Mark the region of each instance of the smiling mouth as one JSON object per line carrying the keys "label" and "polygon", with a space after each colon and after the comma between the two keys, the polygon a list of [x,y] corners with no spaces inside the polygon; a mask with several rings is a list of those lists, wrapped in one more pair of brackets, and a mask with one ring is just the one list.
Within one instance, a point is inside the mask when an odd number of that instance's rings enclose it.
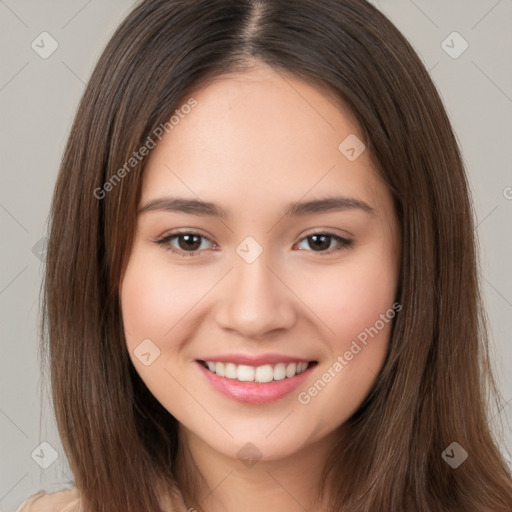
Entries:
{"label": "smiling mouth", "polygon": [[273,365],[269,364],[260,366],[240,365],[228,362],[221,362],[205,361],[199,360],[198,362],[211,372],[221,377],[223,377],[241,382],[266,383],[289,379],[294,377],[302,373],[311,367],[316,365],[317,361],[294,363],[278,363]]}

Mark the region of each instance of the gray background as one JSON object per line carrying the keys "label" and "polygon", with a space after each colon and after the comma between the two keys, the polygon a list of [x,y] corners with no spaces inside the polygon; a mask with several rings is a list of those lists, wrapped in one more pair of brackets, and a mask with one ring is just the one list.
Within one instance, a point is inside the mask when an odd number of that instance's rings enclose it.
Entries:
{"label": "gray background", "polygon": [[[37,350],[38,299],[42,273],[41,253],[50,201],[60,159],[77,104],[99,54],[117,26],[135,4],[129,0],[0,0],[0,113],[1,172],[0,177],[0,223],[2,242],[0,253],[0,349],[0,511],[14,511],[23,499],[42,488],[50,492],[65,486],[72,478],[56,430],[47,388],[41,380]],[[492,427],[503,424],[501,447],[512,468],[512,374],[508,369],[512,363],[510,335],[512,328],[512,247],[510,225],[512,210],[512,0],[377,0],[372,2],[392,20],[417,50],[439,89],[461,145],[473,192],[478,226],[476,232],[481,248],[481,277],[492,334],[492,354],[503,401],[502,407],[493,411]],[[41,32],[48,32],[58,45],[54,53],[42,59],[55,43]],[[37,448],[43,440],[53,447]],[[459,56],[466,40],[469,47]]]}

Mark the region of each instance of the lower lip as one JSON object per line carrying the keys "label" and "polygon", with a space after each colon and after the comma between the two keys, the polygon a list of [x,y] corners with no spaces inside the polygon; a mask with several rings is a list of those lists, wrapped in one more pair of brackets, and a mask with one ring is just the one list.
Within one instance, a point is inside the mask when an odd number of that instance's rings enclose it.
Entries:
{"label": "lower lip", "polygon": [[266,383],[244,382],[219,376],[204,367],[202,363],[198,362],[197,363],[201,371],[208,381],[216,390],[229,397],[238,401],[247,403],[260,404],[272,402],[284,397],[299,387],[308,377],[310,372],[315,364],[310,365],[305,371],[293,377]]}

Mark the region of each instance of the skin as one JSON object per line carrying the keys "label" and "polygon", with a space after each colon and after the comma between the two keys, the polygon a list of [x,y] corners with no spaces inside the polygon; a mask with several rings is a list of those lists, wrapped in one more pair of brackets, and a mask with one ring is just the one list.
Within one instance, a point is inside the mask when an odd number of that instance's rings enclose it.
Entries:
{"label": "skin", "polygon": [[[368,150],[351,162],[337,148],[350,133],[364,139],[350,112],[335,103],[327,93],[257,62],[250,71],[223,75],[191,94],[199,104],[152,150],[145,173],[140,208],[156,199],[175,196],[214,202],[232,215],[226,219],[156,209],[139,213],[133,245],[120,290],[127,348],[138,374],[161,404],[180,421],[181,439],[187,445],[212,492],[204,489],[188,499],[208,510],[238,511],[285,510],[321,510],[314,501],[320,471],[345,423],[367,396],[383,365],[389,341],[391,321],[307,404],[298,403],[298,392],[309,389],[348,349],[359,334],[378,320],[394,304],[400,263],[400,234],[389,191],[376,172]],[[237,402],[213,389],[200,372],[196,360],[212,354],[245,353],[256,355],[269,352],[291,355],[317,361],[304,386],[275,402],[257,405]],[[373,215],[361,209],[322,212],[294,218],[282,216],[288,203],[339,195],[364,201],[373,208]],[[193,256],[175,254],[154,242],[178,230],[188,230],[205,235]],[[253,237],[264,250],[254,262],[248,264],[235,250],[247,236]],[[150,338],[161,354],[147,367],[133,353],[142,340]],[[352,240],[351,245],[334,252],[339,246],[335,238],[328,239],[323,249],[307,238],[312,232],[329,233]],[[261,452],[261,460],[248,468],[236,454],[249,441]],[[188,245],[177,237],[166,245],[185,252]]]}

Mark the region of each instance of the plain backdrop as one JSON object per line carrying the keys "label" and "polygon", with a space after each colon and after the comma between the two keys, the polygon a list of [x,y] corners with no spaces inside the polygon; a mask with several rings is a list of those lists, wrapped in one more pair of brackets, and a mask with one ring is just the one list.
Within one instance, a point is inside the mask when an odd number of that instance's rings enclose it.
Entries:
{"label": "plain backdrop", "polygon": [[[14,511],[23,499],[42,488],[50,492],[64,487],[73,480],[56,431],[52,408],[40,375],[37,347],[38,307],[48,210],[61,156],[77,105],[95,63],[114,30],[136,3],[129,0],[0,0],[0,166],[0,225],[1,231],[0,270],[0,511]],[[491,426],[504,425],[500,445],[511,467],[512,373],[508,370],[512,364],[510,333],[512,329],[512,240],[510,226],[512,218],[512,0],[377,0],[372,2],[394,22],[418,52],[441,94],[461,146],[472,188],[477,220],[476,234],[481,248],[481,277],[492,334],[492,354],[504,406],[495,411]]]}

